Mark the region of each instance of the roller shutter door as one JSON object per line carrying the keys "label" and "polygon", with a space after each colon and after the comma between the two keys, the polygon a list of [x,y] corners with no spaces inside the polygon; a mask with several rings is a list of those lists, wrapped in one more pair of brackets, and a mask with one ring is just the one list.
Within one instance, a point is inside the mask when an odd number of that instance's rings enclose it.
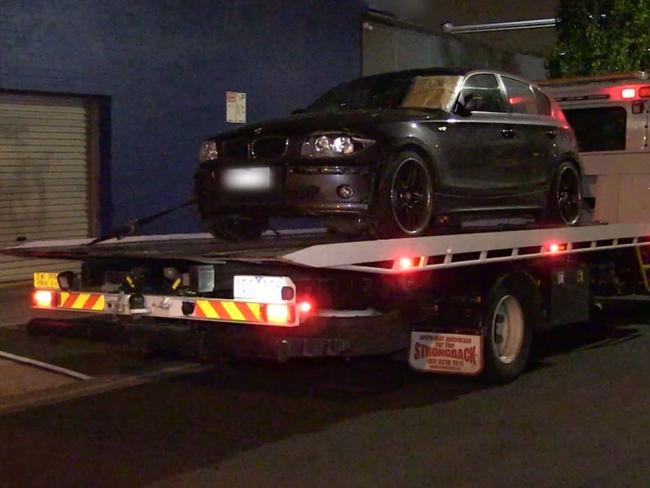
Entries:
{"label": "roller shutter door", "polygon": [[[0,95],[0,247],[6,247],[22,241],[30,241],[87,237],[89,233],[89,121],[88,112],[81,99],[11,95]],[[0,255],[0,284],[12,282],[30,280],[34,270],[45,271],[59,271],[76,267],[62,261],[21,259]]]}

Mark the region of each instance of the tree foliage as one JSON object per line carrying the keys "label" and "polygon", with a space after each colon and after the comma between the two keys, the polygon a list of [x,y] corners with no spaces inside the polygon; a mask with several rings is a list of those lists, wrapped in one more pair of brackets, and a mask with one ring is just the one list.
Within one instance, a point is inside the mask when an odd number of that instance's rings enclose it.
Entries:
{"label": "tree foliage", "polygon": [[645,70],[650,69],[650,0],[561,0],[558,12],[558,43],[548,59],[547,66],[552,77],[579,75],[603,74],[618,71]]}

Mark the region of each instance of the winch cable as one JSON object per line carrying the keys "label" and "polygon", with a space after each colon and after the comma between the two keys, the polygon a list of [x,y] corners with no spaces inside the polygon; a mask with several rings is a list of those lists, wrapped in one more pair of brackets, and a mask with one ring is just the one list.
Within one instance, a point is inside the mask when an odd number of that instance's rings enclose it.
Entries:
{"label": "winch cable", "polygon": [[89,246],[91,246],[114,238],[119,240],[127,236],[133,232],[138,228],[162,217],[181,209],[192,205],[196,203],[196,199],[193,199],[184,203],[142,218],[134,219],[129,221],[125,224],[115,228],[87,244]]}

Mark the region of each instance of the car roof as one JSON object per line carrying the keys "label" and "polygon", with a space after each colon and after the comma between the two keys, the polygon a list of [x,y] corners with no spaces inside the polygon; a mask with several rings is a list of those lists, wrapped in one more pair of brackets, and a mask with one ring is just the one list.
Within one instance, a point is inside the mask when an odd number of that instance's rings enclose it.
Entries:
{"label": "car roof", "polygon": [[421,68],[405,70],[387,72],[363,77],[358,79],[374,79],[378,78],[400,76],[398,75],[413,76],[434,75],[441,76],[463,76],[474,70],[461,68],[447,68],[433,67],[431,68]]}

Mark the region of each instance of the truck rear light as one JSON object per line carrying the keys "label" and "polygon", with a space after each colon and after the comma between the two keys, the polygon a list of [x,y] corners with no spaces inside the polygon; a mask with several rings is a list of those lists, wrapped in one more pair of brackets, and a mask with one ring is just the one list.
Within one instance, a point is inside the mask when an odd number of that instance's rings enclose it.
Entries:
{"label": "truck rear light", "polygon": [[639,89],[639,97],[644,98],[650,98],[650,86],[644,86]]}
{"label": "truck rear light", "polygon": [[398,268],[405,271],[413,268],[416,264],[415,265],[415,260],[411,258],[403,257],[398,260],[397,265]]}
{"label": "truck rear light", "polygon": [[624,88],[621,93],[622,98],[625,99],[632,99],[636,97],[636,92],[635,88]]}
{"label": "truck rear light", "polygon": [[313,307],[311,302],[309,301],[301,301],[298,305],[299,312],[305,314],[309,314],[312,310]]}
{"label": "truck rear light", "polygon": [[279,325],[287,325],[295,323],[295,306],[286,304],[263,304],[261,309],[263,322]]}
{"label": "truck rear light", "polygon": [[566,251],[567,250],[567,246],[566,244],[554,243],[549,243],[546,247],[545,245],[545,250],[547,253],[556,254],[562,251]]}
{"label": "truck rear light", "polygon": [[424,267],[426,263],[427,257],[413,257],[415,258],[407,257],[403,257],[396,260],[393,265],[393,269],[396,269],[402,271],[408,271],[420,267]]}
{"label": "truck rear light", "polygon": [[49,290],[35,290],[32,295],[32,302],[33,306],[43,308],[52,308],[56,306],[56,292]]}

